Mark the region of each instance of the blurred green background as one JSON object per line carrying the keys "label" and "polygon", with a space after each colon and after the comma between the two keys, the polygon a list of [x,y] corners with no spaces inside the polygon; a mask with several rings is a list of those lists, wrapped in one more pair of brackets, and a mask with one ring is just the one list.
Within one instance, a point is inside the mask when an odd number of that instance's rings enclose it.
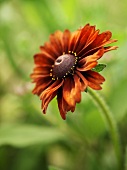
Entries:
{"label": "blurred green background", "polygon": [[[96,28],[102,31],[110,30],[113,34],[113,38],[119,41],[113,45],[119,45],[118,50],[107,53],[99,63],[106,63],[107,67],[102,73],[106,79],[102,91],[98,92],[103,95],[110,107],[117,122],[120,134],[121,144],[123,151],[125,160],[127,158],[126,152],[127,148],[127,61],[127,1],[125,0],[120,1],[118,0],[111,1],[91,0],[87,1],[83,0],[10,0],[0,0],[0,170],[87,170],[117,170],[117,163],[114,152],[114,148],[110,136],[109,131],[106,126],[102,116],[87,93],[82,93],[82,102],[78,104],[74,113],[68,112],[66,121],[62,120],[58,111],[56,99],[51,102],[45,116],[41,112],[41,102],[38,97],[30,93],[34,86],[31,81],[29,76],[33,69],[34,64],[33,55],[39,51],[39,46],[48,40],[50,34],[57,30],[63,31],[67,28],[73,31],[86,24],[96,25]],[[127,164],[125,161],[125,167]]]}

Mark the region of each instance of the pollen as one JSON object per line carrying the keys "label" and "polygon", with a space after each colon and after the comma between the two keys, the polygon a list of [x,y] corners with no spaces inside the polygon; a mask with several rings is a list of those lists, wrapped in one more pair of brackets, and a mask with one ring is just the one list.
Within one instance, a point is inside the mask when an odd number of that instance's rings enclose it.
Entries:
{"label": "pollen", "polygon": [[50,73],[50,77],[51,76],[54,74]]}

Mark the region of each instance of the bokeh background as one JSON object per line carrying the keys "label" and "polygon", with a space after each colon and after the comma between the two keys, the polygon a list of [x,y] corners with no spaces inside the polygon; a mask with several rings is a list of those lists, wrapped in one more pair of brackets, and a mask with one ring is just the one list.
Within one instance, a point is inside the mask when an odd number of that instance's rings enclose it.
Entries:
{"label": "bokeh background", "polygon": [[[86,24],[96,25],[96,28],[102,31],[110,30],[113,34],[113,38],[119,41],[113,45],[118,45],[119,47],[116,51],[112,51],[104,55],[103,59],[100,60],[100,63],[106,63],[107,67],[103,70],[102,74],[106,79],[102,90],[98,92],[104,97],[113,113],[113,116],[117,123],[120,135],[121,143],[123,150],[123,156],[126,161],[127,134],[127,9],[127,1],[112,0],[87,0],[10,0],[0,0],[0,170],[79,170],[117,170],[117,161],[115,157],[114,149],[112,141],[104,120],[98,109],[87,93],[82,93],[82,102],[78,104],[74,113],[69,112],[65,121],[61,119],[57,106],[56,98],[51,102],[45,116],[41,112],[41,102],[37,96],[34,96],[31,92],[34,86],[31,81],[29,76],[33,69],[34,64],[33,59],[33,55],[39,51],[39,46],[48,40],[50,34],[57,30],[63,31],[67,28],[73,31]],[[124,161],[125,167],[127,163]]]}

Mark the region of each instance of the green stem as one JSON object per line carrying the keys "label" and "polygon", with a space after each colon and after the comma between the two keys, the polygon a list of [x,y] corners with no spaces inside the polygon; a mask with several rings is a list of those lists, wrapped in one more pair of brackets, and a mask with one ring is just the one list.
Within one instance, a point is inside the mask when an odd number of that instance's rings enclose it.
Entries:
{"label": "green stem", "polygon": [[21,68],[20,68],[14,59],[12,51],[13,51],[11,47],[13,43],[11,45],[10,40],[10,38],[9,40],[7,36],[8,34],[6,28],[5,29],[3,28],[5,30],[0,31],[4,33],[2,34],[0,34],[3,41],[3,49],[5,49],[6,55],[7,58],[10,64],[15,72],[16,75],[17,73],[17,75],[22,77],[23,79],[28,80],[28,78]]}
{"label": "green stem", "polygon": [[10,64],[17,75],[22,77],[23,79],[27,80],[28,79],[25,74],[17,64],[15,61],[11,52],[11,50],[9,46],[6,41],[4,41],[5,45],[5,47],[6,55]]}
{"label": "green stem", "polygon": [[118,165],[120,170],[121,170],[122,166],[123,166],[122,151],[120,140],[119,134],[118,132],[117,125],[112,113],[109,108],[105,101],[104,100],[99,94],[94,91],[90,89],[88,89],[88,92],[93,99],[96,103],[99,109],[101,110],[103,118],[104,118],[105,122],[108,127],[110,131],[110,133],[114,147],[115,152],[117,161],[118,161]]}

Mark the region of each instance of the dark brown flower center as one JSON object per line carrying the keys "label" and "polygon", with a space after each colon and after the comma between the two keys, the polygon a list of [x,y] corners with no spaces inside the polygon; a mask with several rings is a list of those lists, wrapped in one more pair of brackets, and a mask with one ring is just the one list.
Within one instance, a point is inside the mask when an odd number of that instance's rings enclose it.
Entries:
{"label": "dark brown flower center", "polygon": [[77,61],[77,57],[75,55],[69,54],[64,54],[60,56],[55,60],[55,62],[52,70],[52,74],[54,78],[61,78],[65,77],[69,74],[72,74],[74,71],[75,66]]}

